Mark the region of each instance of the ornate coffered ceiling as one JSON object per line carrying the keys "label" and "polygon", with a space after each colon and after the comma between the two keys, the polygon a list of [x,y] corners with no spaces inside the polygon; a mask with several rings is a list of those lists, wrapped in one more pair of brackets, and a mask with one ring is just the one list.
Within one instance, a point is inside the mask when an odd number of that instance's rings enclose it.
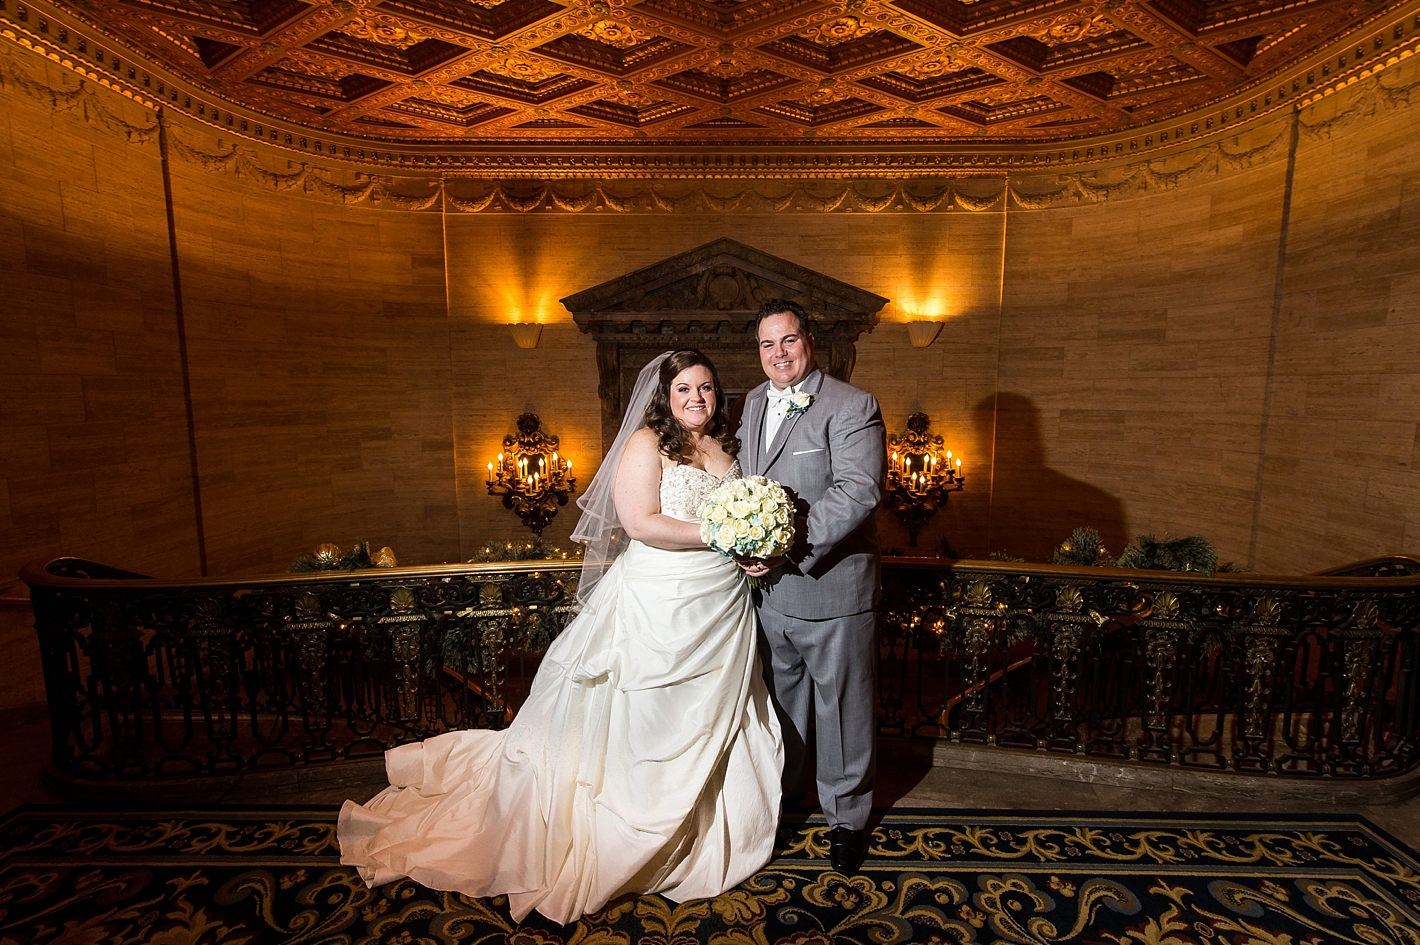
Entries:
{"label": "ornate coffered ceiling", "polygon": [[56,6],[223,101],[322,133],[354,136],[375,142],[553,149],[610,143],[708,146],[726,151],[792,141],[811,149],[1048,142],[1119,133],[1178,117],[1269,82],[1304,57],[1402,4],[1354,0],[708,0],[230,0],[48,0]]}

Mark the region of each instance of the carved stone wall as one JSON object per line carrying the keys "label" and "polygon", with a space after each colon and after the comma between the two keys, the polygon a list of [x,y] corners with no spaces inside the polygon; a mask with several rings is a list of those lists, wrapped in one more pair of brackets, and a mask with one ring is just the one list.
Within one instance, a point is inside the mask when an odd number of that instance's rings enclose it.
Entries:
{"label": "carved stone wall", "polygon": [[763,381],[752,324],[764,303],[780,298],[799,303],[809,317],[818,359],[826,374],[848,382],[852,375],[857,337],[873,328],[888,299],[724,237],[562,299],[578,326],[596,340],[602,419],[602,445],[609,445],[622,421],[623,406],[642,367],[659,352],[677,348],[700,348],[715,359],[728,396],[740,395]]}

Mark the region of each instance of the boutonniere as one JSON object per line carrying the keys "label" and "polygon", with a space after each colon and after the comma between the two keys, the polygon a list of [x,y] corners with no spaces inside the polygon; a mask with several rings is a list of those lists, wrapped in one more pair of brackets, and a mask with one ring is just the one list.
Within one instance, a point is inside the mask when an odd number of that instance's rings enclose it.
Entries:
{"label": "boutonniere", "polygon": [[792,416],[806,412],[814,401],[813,395],[806,392],[801,391],[792,393],[789,398],[789,404],[786,410],[786,416]]}

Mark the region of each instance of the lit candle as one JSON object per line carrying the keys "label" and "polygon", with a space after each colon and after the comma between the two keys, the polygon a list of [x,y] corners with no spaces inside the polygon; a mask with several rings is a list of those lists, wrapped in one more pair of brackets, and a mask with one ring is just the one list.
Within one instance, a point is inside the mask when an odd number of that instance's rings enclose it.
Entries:
{"label": "lit candle", "polygon": [[960,475],[962,462],[959,457],[956,461],[956,470],[958,475]]}
{"label": "lit candle", "polygon": [[488,473],[487,478],[487,482],[491,484],[493,480],[493,463],[489,462],[487,465]]}

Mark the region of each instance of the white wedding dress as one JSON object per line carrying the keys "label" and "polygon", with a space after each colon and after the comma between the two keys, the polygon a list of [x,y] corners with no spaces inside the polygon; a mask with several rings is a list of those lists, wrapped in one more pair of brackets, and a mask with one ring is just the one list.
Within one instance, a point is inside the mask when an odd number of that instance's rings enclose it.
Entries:
{"label": "white wedding dress", "polygon": [[[549,647],[527,699],[508,729],[459,731],[393,749],[385,756],[391,786],[363,805],[344,803],[337,828],[342,864],[354,866],[371,887],[405,876],[427,886],[481,897],[507,893],[513,918],[520,921],[534,908],[556,922],[567,923],[627,892],[659,892],[676,901],[715,896],[748,878],[771,857],[780,799],[781,735],[757,661],[755,614],[743,575],[731,559],[707,550],[666,551],[633,541],[596,586],[585,608]],[[692,522],[702,498],[723,480],[682,464],[664,470],[660,485],[661,513]],[[724,478],[740,476],[736,463]]]}

